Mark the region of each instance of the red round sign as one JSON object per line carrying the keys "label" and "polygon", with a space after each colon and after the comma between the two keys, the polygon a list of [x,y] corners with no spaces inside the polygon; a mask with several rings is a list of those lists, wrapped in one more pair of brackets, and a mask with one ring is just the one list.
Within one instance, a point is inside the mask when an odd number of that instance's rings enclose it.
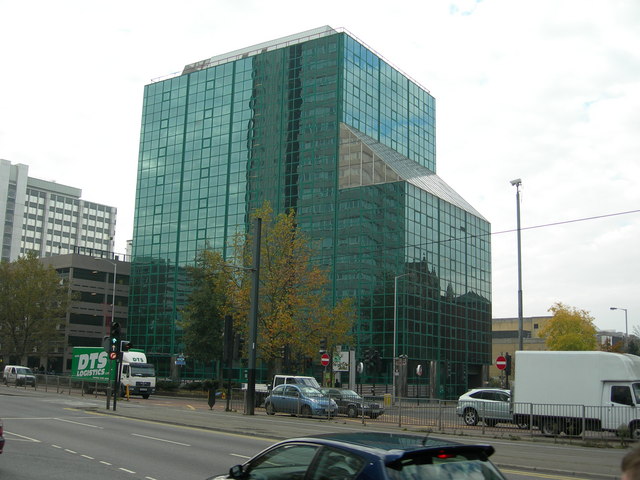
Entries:
{"label": "red round sign", "polygon": [[328,366],[330,361],[330,358],[328,354],[327,353],[323,353],[321,357],[321,365],[324,366]]}
{"label": "red round sign", "polygon": [[506,358],[503,356],[498,356],[496,359],[496,367],[501,370],[504,370],[506,367]]}

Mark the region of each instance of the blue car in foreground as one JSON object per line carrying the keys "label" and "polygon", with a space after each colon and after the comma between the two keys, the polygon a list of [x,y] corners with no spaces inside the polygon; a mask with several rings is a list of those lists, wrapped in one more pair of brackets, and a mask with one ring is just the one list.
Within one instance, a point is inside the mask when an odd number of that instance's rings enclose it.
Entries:
{"label": "blue car in foreground", "polygon": [[374,432],[342,432],[286,440],[271,446],[243,464],[231,467],[228,475],[210,477],[210,480],[237,479],[304,479],[313,480],[330,479],[353,480],[413,480],[419,478],[469,480],[506,480],[502,473],[488,459],[495,452],[491,445],[468,445],[430,437],[405,434]]}
{"label": "blue car in foreground", "polygon": [[338,410],[336,402],[325,395],[321,391],[314,387],[294,384],[283,384],[274,388],[265,400],[265,410],[268,415],[273,415],[276,413],[285,413],[307,417],[314,416],[320,416],[327,417],[336,415]]}

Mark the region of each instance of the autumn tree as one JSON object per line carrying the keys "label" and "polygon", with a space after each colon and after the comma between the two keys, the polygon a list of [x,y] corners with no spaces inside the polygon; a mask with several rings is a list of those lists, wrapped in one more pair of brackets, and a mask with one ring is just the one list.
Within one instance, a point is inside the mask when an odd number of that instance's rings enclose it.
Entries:
{"label": "autumn tree", "polygon": [[567,306],[557,301],[548,311],[553,314],[552,318],[543,326],[539,332],[539,336],[544,339],[547,346],[550,350],[585,351],[595,350],[597,346],[596,334],[596,330],[593,317],[586,311]]}
{"label": "autumn tree", "polygon": [[191,291],[186,304],[181,310],[182,318],[179,324],[184,330],[183,339],[186,353],[195,360],[207,363],[221,358],[223,346],[224,317],[227,300],[227,292],[231,279],[230,273],[220,253],[206,248],[198,253],[194,265],[186,268],[191,280]]}
{"label": "autumn tree", "polygon": [[[328,350],[333,351],[335,347],[349,342],[355,317],[353,299],[342,299],[331,305],[325,290],[328,284],[328,274],[312,261],[312,252],[308,240],[295,223],[295,216],[292,211],[274,216],[270,205],[266,203],[252,215],[262,219],[260,280],[258,322],[258,356],[266,363],[270,375],[274,372],[277,360],[281,355],[283,347],[287,347],[292,358],[317,357],[321,338],[326,338]],[[251,276],[248,271],[237,275],[233,296],[233,302],[236,312],[234,319],[240,329],[246,331],[251,283]],[[251,248],[253,231],[237,239],[235,247],[236,262],[240,265],[252,265]]]}
{"label": "autumn tree", "polygon": [[64,319],[70,299],[69,290],[52,266],[44,266],[33,251],[13,262],[0,262],[0,341],[3,354],[18,359],[20,363],[25,363],[28,355],[36,352],[45,356],[63,338],[57,326]]}

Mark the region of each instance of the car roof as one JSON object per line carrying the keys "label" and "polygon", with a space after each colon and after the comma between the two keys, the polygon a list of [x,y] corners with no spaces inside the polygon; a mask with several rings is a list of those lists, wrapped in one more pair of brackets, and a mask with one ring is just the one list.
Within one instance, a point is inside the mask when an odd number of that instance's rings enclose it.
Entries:
{"label": "car roof", "polygon": [[506,389],[496,388],[475,388],[466,392],[467,394],[479,391],[489,391],[506,393],[510,393],[510,390]]}
{"label": "car roof", "polygon": [[341,432],[313,435],[313,436],[291,439],[286,442],[312,442],[359,452],[365,452],[372,456],[379,457],[387,464],[397,461],[407,456],[411,456],[417,453],[431,455],[447,453],[473,452],[486,455],[487,458],[495,452],[494,448],[490,445],[469,445],[433,437],[384,432]]}

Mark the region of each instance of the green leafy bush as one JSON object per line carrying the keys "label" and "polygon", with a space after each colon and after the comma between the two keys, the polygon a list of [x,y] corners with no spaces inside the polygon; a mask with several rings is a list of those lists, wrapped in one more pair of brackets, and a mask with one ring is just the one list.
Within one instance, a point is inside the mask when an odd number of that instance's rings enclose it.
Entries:
{"label": "green leafy bush", "polygon": [[156,391],[174,392],[178,390],[180,385],[179,382],[172,381],[168,380],[158,380],[156,384]]}

